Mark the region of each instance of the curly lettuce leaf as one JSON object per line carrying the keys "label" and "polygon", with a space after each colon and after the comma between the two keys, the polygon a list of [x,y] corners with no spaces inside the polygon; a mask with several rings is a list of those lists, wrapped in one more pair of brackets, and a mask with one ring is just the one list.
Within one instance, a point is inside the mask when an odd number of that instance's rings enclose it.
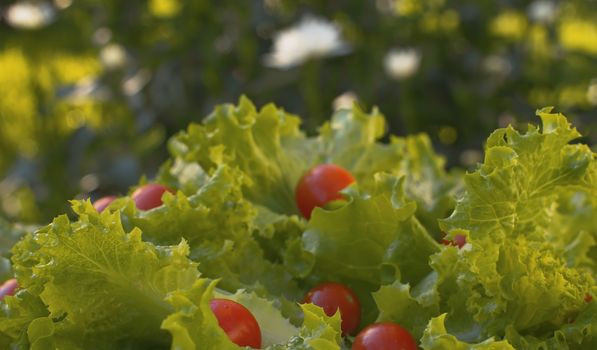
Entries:
{"label": "curly lettuce leaf", "polygon": [[[142,347],[147,344],[158,346],[167,346],[169,339],[166,333],[159,331],[159,325],[172,310],[163,298],[171,291],[188,289],[199,276],[197,264],[188,259],[189,247],[184,241],[176,246],[157,247],[141,240],[141,231],[136,228],[127,233],[122,226],[119,213],[106,211],[100,215],[88,202],[74,202],[73,209],[79,216],[79,221],[72,222],[65,216],[58,217],[48,226],[27,237],[15,245],[12,258],[14,270],[23,290],[39,298],[46,306],[49,314],[46,320],[36,319],[29,324],[28,336],[32,346],[35,342],[44,338],[43,343],[59,344],[62,338],[79,347],[112,348],[116,346]],[[19,313],[21,309],[17,308],[9,313]]]}
{"label": "curly lettuce leaf", "polygon": [[379,311],[379,314],[376,322],[393,322],[399,324],[410,332],[415,339],[419,339],[422,335],[425,328],[429,320],[433,317],[439,314],[439,302],[437,294],[434,288],[436,281],[436,274],[432,273],[423,281],[411,290],[410,285],[401,283],[397,281],[389,285],[384,285],[377,291],[373,293],[373,298]]}
{"label": "curly lettuce leaf", "polygon": [[[556,204],[557,208],[552,219],[550,230],[546,233],[546,238],[557,252],[566,259],[568,266],[588,269],[590,271],[594,271],[597,264],[597,194],[592,195],[590,192],[576,188],[572,188],[561,191]],[[594,169],[590,172],[597,175],[597,162],[591,162]]]}
{"label": "curly lettuce leaf", "polygon": [[437,289],[441,299],[441,312],[447,312],[447,329],[461,340],[478,341],[491,336],[502,336],[507,326],[525,334],[538,334],[558,328],[568,321],[569,317],[579,312],[585,305],[584,297],[588,294],[593,294],[596,289],[592,275],[584,271],[567,267],[564,260],[554,255],[547,244],[531,241],[521,237],[515,239],[507,238],[502,232],[500,241],[480,240],[474,241],[464,249],[450,247],[433,256],[431,265],[438,274],[438,284]]}
{"label": "curly lettuce leaf", "polygon": [[33,295],[26,290],[21,290],[14,296],[8,296],[3,299],[0,315],[0,344],[4,348],[9,348],[11,343],[15,343],[22,347],[26,347],[29,343],[27,336],[27,327],[35,319],[47,317],[49,313],[46,307],[38,296]]}
{"label": "curly lettuce leaf", "polygon": [[448,219],[441,221],[440,226],[445,232],[455,229],[466,229],[473,236],[490,234],[495,231],[502,230],[513,235],[525,235],[531,239],[543,241],[550,231],[555,235],[560,235],[559,228],[553,226],[552,222],[557,209],[555,204],[562,192],[572,189],[586,193],[593,198],[597,196],[595,176],[595,156],[587,145],[569,143],[581,135],[573,128],[562,114],[552,114],[549,108],[537,112],[542,120],[542,129],[529,125],[528,131],[522,135],[511,127],[496,130],[487,140],[485,160],[478,170],[464,176],[465,190],[463,197],[458,200],[455,210]]}
{"label": "curly lettuce leaf", "polygon": [[[277,213],[298,214],[294,199],[294,187],[300,176],[313,161],[308,160],[313,157],[312,144],[299,129],[300,118],[278,109],[272,104],[266,106],[259,111],[255,107],[247,98],[241,97],[238,107],[228,104],[217,106],[213,113],[206,118],[203,124],[191,124],[186,132],[182,132],[170,140],[169,149],[174,159],[174,164],[196,164],[209,173],[222,164],[228,164],[241,170],[248,175],[251,184],[244,189],[245,196],[254,203],[264,206]],[[171,176],[172,170],[166,166],[161,173]],[[189,182],[185,182],[181,179],[182,185],[189,187]]]}
{"label": "curly lettuce leaf", "polygon": [[349,199],[345,205],[333,211],[316,207],[302,239],[304,249],[315,257],[316,270],[321,274],[345,280],[362,281],[375,286],[393,282],[397,274],[405,281],[415,283],[421,281],[431,270],[428,263],[428,257],[439,249],[437,244],[428,234],[415,217],[416,204],[406,199],[403,193],[403,180],[387,174],[377,174],[375,186],[372,193],[361,193],[355,186],[344,192]]}
{"label": "curly lettuce leaf", "polygon": [[588,350],[597,348],[597,335],[594,333],[597,326],[597,304],[594,302],[589,302],[577,316],[573,317],[559,329],[547,334],[547,336],[541,337],[530,335],[522,335],[513,328],[509,326],[506,330],[506,337],[513,346],[518,349],[527,349],[531,350],[548,349],[569,349]]}
{"label": "curly lettuce leaf", "polygon": [[396,175],[405,177],[405,194],[417,203],[417,210],[416,215],[419,220],[433,236],[437,238],[441,236],[438,223],[438,219],[446,218],[454,208],[455,202],[454,197],[460,190],[461,185],[458,171],[454,170],[449,174],[445,169],[445,159],[434,152],[430,139],[425,133],[404,137],[392,137],[391,143],[399,148],[403,157]]}
{"label": "curly lettuce leaf", "polygon": [[586,307],[585,296],[594,295],[596,287],[592,271],[596,229],[592,224],[595,216],[596,176],[595,156],[586,145],[570,143],[580,135],[561,114],[551,114],[549,108],[538,112],[543,124],[541,129],[530,125],[526,133],[521,134],[511,127],[495,131],[487,141],[485,161],[475,172],[465,175],[463,196],[458,200],[455,210],[449,218],[440,222],[440,226],[452,236],[460,234],[465,236],[468,244],[462,249],[448,247],[432,257],[431,265],[437,274],[436,290],[440,298],[440,311],[445,314],[445,327],[455,339],[468,342],[479,342],[489,337],[505,338],[517,348],[563,348],[590,341],[592,333],[585,330],[575,337],[565,337],[563,332],[569,321]]}
{"label": "curly lettuce leaf", "polygon": [[242,186],[246,181],[246,176],[238,170],[222,165],[207,178],[197,192],[187,197],[181,190],[176,195],[164,194],[164,205],[148,211],[137,210],[131,200],[121,202],[123,220],[131,227],[138,227],[143,231],[144,237],[155,244],[166,245],[185,239],[190,247],[190,258],[201,264],[201,270],[204,277],[222,279],[218,286],[231,292],[243,288],[254,290],[261,290],[265,293],[294,299],[300,297],[303,293],[297,286],[291,271],[278,264],[283,258],[280,249],[284,247],[286,235],[299,236],[303,225],[295,218],[273,214],[269,218],[263,208],[257,207],[243,197]]}
{"label": "curly lettuce leaf", "polygon": [[430,320],[428,325],[421,340],[421,347],[425,350],[512,350],[517,349],[506,341],[497,341],[493,338],[487,339],[479,343],[472,344],[461,341],[454,336],[448,333],[445,326],[445,322],[446,314],[442,314]]}
{"label": "curly lettuce leaf", "polygon": [[341,330],[340,328],[341,320],[339,312],[329,318],[321,308],[312,304],[300,304],[304,315],[304,320],[301,328],[298,334],[292,337],[285,343],[273,345],[266,348],[266,350],[340,350],[342,342],[341,339]]}
{"label": "curly lettuce leaf", "polygon": [[[230,341],[219,325],[208,303],[214,296],[215,281],[200,277],[196,262],[189,260],[190,248],[184,240],[176,246],[158,246],[141,240],[141,230],[136,227],[129,232],[124,229],[119,211],[97,213],[89,202],[73,202],[73,209],[78,215],[78,221],[71,221],[65,216],[57,217],[52,224],[28,235],[13,248],[13,264],[22,288],[16,296],[6,298],[0,318],[0,344],[12,344],[33,349],[59,348],[64,349],[111,349],[116,348],[139,349],[217,349],[241,349]],[[286,307],[286,313],[299,312],[296,306],[292,310],[280,298],[274,303],[248,292],[239,291],[234,295],[218,293],[246,305],[258,319],[263,331],[264,346],[300,349],[303,345],[318,349],[339,349],[340,322],[339,314],[332,318],[322,317],[323,310],[304,307],[303,326],[295,327],[281,310]]]}
{"label": "curly lettuce leaf", "polygon": [[311,163],[310,167],[323,163],[333,163],[349,170],[362,188],[369,188],[375,186],[374,174],[381,172],[394,172],[399,169],[401,161],[405,155],[400,148],[392,144],[387,144],[379,142],[381,138],[385,136],[387,128],[384,116],[375,108],[368,114],[361,110],[359,106],[355,104],[352,109],[343,109],[338,111],[332,116],[330,121],[324,124],[319,130],[320,134],[315,138],[318,154],[315,159],[316,163]]}

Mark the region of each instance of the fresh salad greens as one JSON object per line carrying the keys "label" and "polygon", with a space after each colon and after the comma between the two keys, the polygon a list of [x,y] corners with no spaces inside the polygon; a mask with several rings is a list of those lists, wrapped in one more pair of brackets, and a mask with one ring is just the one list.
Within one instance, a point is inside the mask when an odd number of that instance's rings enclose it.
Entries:
{"label": "fresh salad greens", "polygon": [[[0,222],[4,256],[11,258],[4,277],[16,277],[20,287],[14,296],[4,296],[0,318],[0,347],[19,349],[240,349],[229,338],[209,305],[213,298],[229,299],[246,307],[259,324],[263,349],[307,349],[326,350],[350,348],[355,334],[342,337],[340,312],[331,316],[318,306],[303,303],[306,291],[323,282],[337,282],[352,289],[360,301],[361,312],[359,330],[375,322],[393,322],[408,330],[421,349],[597,349],[597,315],[595,273],[597,258],[597,158],[588,146],[574,142],[581,136],[562,115],[547,109],[537,111],[542,123],[522,133],[510,127],[497,130],[487,140],[484,161],[472,173],[446,172],[442,158],[434,153],[428,136],[390,137],[389,142],[380,142],[386,131],[385,119],[376,109],[368,114],[356,107],[338,112],[312,138],[300,131],[300,119],[269,104],[259,110],[247,99],[242,97],[238,105],[221,105],[200,124],[192,124],[169,141],[170,159],[162,167],[156,181],[174,191],[165,191],[157,207],[143,211],[130,196],[111,201],[105,210],[98,212],[89,201],[73,201],[74,220],[63,214],[46,226],[25,235],[12,247],[17,231]],[[301,216],[295,199],[297,183],[308,170],[325,163],[336,164],[351,173],[355,182],[341,192],[344,198],[314,209],[308,221]],[[458,234],[467,243],[460,247],[440,242],[453,240]]]}

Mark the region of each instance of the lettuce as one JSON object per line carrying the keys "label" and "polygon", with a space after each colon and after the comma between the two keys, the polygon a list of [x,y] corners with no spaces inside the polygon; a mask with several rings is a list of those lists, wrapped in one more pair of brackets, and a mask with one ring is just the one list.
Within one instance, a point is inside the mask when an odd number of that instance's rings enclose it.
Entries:
{"label": "lettuce", "polygon": [[596,166],[595,155],[584,145],[569,143],[579,136],[562,115],[543,110],[538,112],[543,122],[542,130],[530,125],[527,133],[521,134],[511,128],[496,130],[487,141],[485,161],[475,172],[465,175],[463,191],[451,216],[439,224],[452,237],[457,234],[466,236],[467,244],[461,249],[449,246],[430,256],[431,273],[417,284],[396,282],[383,286],[373,294],[379,312],[378,321],[392,321],[405,325],[417,338],[425,330],[420,342],[423,349],[544,349],[591,348],[596,342],[593,334],[594,302],[586,302],[585,297],[595,295],[594,260],[596,201],[595,183]]}
{"label": "lettuce", "polygon": [[322,163],[334,163],[349,170],[363,189],[367,190],[375,186],[374,173],[386,172],[405,177],[407,194],[419,204],[417,215],[434,234],[438,232],[436,220],[448,214],[454,205],[452,197],[459,185],[455,176],[447,174],[443,168],[444,160],[434,153],[427,135],[417,135],[404,138],[394,137],[388,145],[379,141],[386,133],[386,121],[376,108],[368,115],[357,106],[336,112],[319,130],[319,134],[308,138],[299,128],[301,119],[269,104],[259,110],[245,97],[241,97],[238,106],[221,105],[200,124],[191,124],[185,132],[181,132],[170,140],[169,147],[172,159],[163,166],[160,172],[160,180],[188,193],[196,191],[200,186],[205,173],[211,173],[222,164],[237,168],[247,175],[248,185],[243,188],[244,195],[249,201],[274,213],[288,215],[299,215],[294,198],[294,190],[299,179],[309,168]]}
{"label": "lettuce", "polygon": [[[597,194],[597,184],[595,156],[588,146],[581,144],[571,144],[570,142],[580,137],[578,131],[571,127],[563,115],[550,113],[551,109],[547,108],[537,112],[542,121],[542,129],[531,125],[526,133],[521,134],[511,127],[496,130],[487,140],[485,160],[478,170],[464,176],[465,189],[464,196],[459,199],[455,209],[450,217],[440,222],[441,228],[446,231],[454,229],[467,229],[473,237],[490,234],[495,231],[502,230],[513,236],[523,235],[530,239],[541,241],[547,240],[552,242],[557,250],[562,248],[558,243],[559,239],[548,239],[562,235],[560,228],[551,224],[558,212],[557,202],[563,196],[577,193],[592,199],[593,204]],[[577,230],[570,230],[569,236],[576,237]]]}
{"label": "lettuce", "polygon": [[453,170],[448,174],[445,169],[445,160],[434,152],[430,139],[425,133],[402,138],[396,137],[391,137],[391,143],[400,149],[400,153],[403,157],[396,175],[405,177],[405,195],[416,202],[417,206],[416,216],[434,238],[441,238],[438,219],[447,217],[454,208],[455,202],[454,198],[461,192],[461,184],[458,170]]}
{"label": "lettuce", "polygon": [[340,350],[342,343],[340,337],[341,333],[340,328],[341,321],[339,312],[331,317],[327,316],[322,309],[312,304],[302,304],[301,306],[304,316],[304,320],[301,328],[298,334],[292,337],[285,344],[276,344],[265,349],[270,350]]}
{"label": "lettuce", "polygon": [[579,133],[569,125],[565,117],[546,109],[538,112],[543,124],[541,129],[531,126],[524,135],[510,128],[496,130],[488,139],[485,160],[478,170],[464,176],[464,192],[451,216],[440,222],[441,227],[452,235],[465,234],[468,244],[461,250],[449,247],[432,257],[431,264],[438,276],[436,288],[440,299],[440,311],[445,313],[446,329],[460,340],[478,342],[490,337],[504,338],[521,348],[537,348],[542,343],[560,348],[592,339],[594,334],[586,328],[581,337],[577,334],[573,337],[563,330],[570,328],[567,324],[586,308],[585,296],[595,294],[592,254],[595,230],[591,223],[595,214],[595,156],[586,145],[569,143],[579,137]]}
{"label": "lettuce", "polygon": [[[5,299],[0,317],[0,345],[16,344],[34,349],[60,348],[71,349],[101,349],[124,348],[130,349],[163,348],[197,349],[202,348],[236,349],[219,326],[209,306],[217,282],[201,276],[196,262],[189,259],[190,247],[184,239],[178,245],[156,245],[142,240],[142,232],[137,226],[129,231],[125,230],[120,212],[116,211],[98,214],[89,202],[75,201],[72,206],[79,219],[71,221],[65,216],[58,217],[49,225],[27,236],[14,246],[12,258],[14,269],[22,288],[16,295]],[[277,299],[276,305],[251,293],[239,292],[226,296],[252,308],[264,328],[264,338],[272,347],[297,339],[316,344],[328,344],[320,349],[339,349],[339,316],[332,318],[323,317],[319,308],[304,306],[304,322],[302,327],[295,327],[281,310],[285,306],[287,314],[298,311]]]}
{"label": "lettuce", "polygon": [[436,276],[436,274],[429,274],[427,279],[416,286],[412,291],[410,285],[396,281],[391,284],[381,286],[380,289],[373,293],[373,297],[376,305],[379,311],[377,322],[394,322],[399,324],[410,331],[415,339],[420,339],[429,319],[440,313],[437,294],[434,288]]}
{"label": "lettuce", "polygon": [[[381,142],[386,132],[385,118],[375,109],[368,114],[357,107],[336,112],[314,137],[300,131],[300,119],[271,105],[258,109],[244,96],[237,106],[221,105],[200,124],[193,124],[169,141],[170,159],[162,167],[156,180],[176,190],[163,196],[163,206],[140,212],[128,196],[115,201],[100,215],[88,201],[72,201],[75,219],[60,215],[52,223],[29,234],[0,223],[2,256],[11,260],[0,272],[17,278],[22,289],[0,302],[0,347],[42,349],[238,349],[219,326],[208,304],[213,297],[233,299],[248,308],[261,326],[264,350],[338,350],[350,346],[351,337],[341,338],[339,312],[330,317],[314,304],[297,304],[308,289],[324,281],[340,282],[352,288],[360,298],[363,311],[360,328],[374,322],[395,321],[410,331],[424,350],[462,349],[596,349],[597,314],[595,272],[597,253],[597,156],[585,145],[575,142],[580,135],[563,116],[546,109],[538,111],[543,126],[530,126],[524,134],[510,127],[496,130],[487,140],[484,161],[475,171],[461,176],[458,170],[446,172],[443,159],[436,155],[427,136],[390,137],[389,143]],[[348,169],[358,181],[343,191],[345,199],[314,210],[309,221],[299,216],[293,194],[297,182],[307,169],[328,161]],[[441,246],[437,241],[441,233],[466,236],[465,247]]]}
{"label": "lettuce", "polygon": [[[277,213],[298,214],[294,199],[294,186],[303,172],[314,162],[313,142],[308,142],[306,137],[299,129],[300,119],[277,109],[272,105],[268,105],[259,112],[247,98],[241,98],[238,107],[227,105],[218,106],[212,114],[206,118],[203,125],[191,124],[187,131],[176,136],[169,142],[169,149],[174,158],[174,164],[186,164],[191,167],[197,166],[209,174],[221,164],[228,164],[241,170],[246,174],[250,184],[243,189],[246,198]],[[188,181],[178,177],[176,187],[188,187],[195,190]],[[172,171],[166,166],[162,172],[172,175]]]}
{"label": "lettuce", "polygon": [[438,290],[441,300],[441,310],[448,313],[446,320],[448,330],[462,340],[479,341],[491,336],[503,336],[507,326],[525,334],[541,334],[551,332],[564,324],[585,306],[585,295],[595,293],[594,278],[587,272],[567,267],[563,260],[554,255],[547,244],[541,244],[521,238],[506,240],[503,235],[503,241],[499,242],[485,240],[475,241],[466,249],[458,251],[454,248],[446,249],[432,258],[432,265],[438,274]]}
{"label": "lettuce", "polygon": [[[44,333],[44,344],[60,344],[64,338],[74,345],[84,348],[93,344],[97,348],[109,348],[117,345],[138,346],[145,344],[168,344],[168,338],[164,333],[157,331],[162,320],[171,310],[163,299],[171,291],[189,288],[198,277],[197,264],[188,259],[189,247],[184,241],[175,246],[157,247],[141,240],[141,231],[137,228],[126,233],[122,227],[119,212],[98,214],[89,203],[75,202],[73,209],[79,216],[79,220],[71,223],[66,216],[57,217],[52,224],[28,236],[13,248],[13,264],[17,278],[25,291],[37,297],[46,306],[49,313],[46,317],[32,319],[27,333],[32,347]],[[18,308],[9,312],[8,318],[20,312]]]}
{"label": "lettuce", "polygon": [[458,350],[512,350],[516,349],[506,341],[496,341],[495,339],[491,338],[479,343],[471,344],[461,341],[454,336],[448,333],[444,324],[446,316],[446,314],[442,314],[430,320],[430,321],[421,340],[421,347],[425,350],[445,350],[449,349]]}

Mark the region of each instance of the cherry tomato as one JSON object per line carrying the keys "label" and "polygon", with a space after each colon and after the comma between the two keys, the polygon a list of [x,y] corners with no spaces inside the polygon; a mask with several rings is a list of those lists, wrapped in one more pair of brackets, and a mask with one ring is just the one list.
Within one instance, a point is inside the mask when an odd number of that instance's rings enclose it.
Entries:
{"label": "cherry tomato", "polygon": [[362,330],[356,337],[351,350],[416,350],[417,346],[415,341],[409,332],[396,323],[386,322],[373,324]]}
{"label": "cherry tomato", "polygon": [[356,181],[353,177],[347,170],[333,164],[324,164],[315,167],[308,171],[298,182],[295,192],[295,198],[301,214],[309,220],[312,210],[316,207],[322,207],[327,203],[334,200],[342,199],[343,197],[339,192]]}
{"label": "cherry tomato", "polygon": [[460,234],[456,234],[453,240],[450,240],[442,239],[442,244],[446,245],[450,245],[457,246],[459,249],[463,247],[466,243],[466,236]]}
{"label": "cherry tomato", "polygon": [[240,346],[248,346],[254,348],[261,348],[261,330],[256,320],[249,310],[242,305],[231,300],[214,298],[209,304],[218,321],[219,325],[225,332],[232,342]]}
{"label": "cherry tomato", "polygon": [[115,200],[118,198],[115,196],[106,196],[96,200],[93,204],[94,208],[100,213],[106,208]]}
{"label": "cherry tomato", "polygon": [[312,303],[321,307],[328,316],[333,316],[339,308],[341,318],[341,328],[344,336],[351,333],[357,328],[360,321],[360,316],[361,312],[359,299],[352,290],[341,284],[329,282],[321,284],[310,290],[305,297],[304,303]]}
{"label": "cherry tomato", "polygon": [[586,295],[585,293],[584,301],[587,303],[591,302],[593,299],[592,295],[591,295],[587,293]]}
{"label": "cherry tomato", "polygon": [[171,193],[175,193],[163,185],[155,183],[151,183],[140,187],[132,193],[132,197],[135,202],[137,208],[141,210],[149,210],[160,206],[163,204],[162,199],[162,195],[167,191]]}
{"label": "cherry tomato", "polygon": [[17,280],[13,278],[6,281],[0,286],[0,300],[3,300],[5,296],[10,296],[14,295],[19,286]]}

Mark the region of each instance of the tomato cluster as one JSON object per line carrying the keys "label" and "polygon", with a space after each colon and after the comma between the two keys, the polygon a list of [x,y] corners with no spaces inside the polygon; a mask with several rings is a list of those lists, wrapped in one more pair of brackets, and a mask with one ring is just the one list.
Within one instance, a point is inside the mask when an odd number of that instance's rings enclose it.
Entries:
{"label": "tomato cluster", "polygon": [[[304,217],[309,219],[314,207],[323,207],[331,201],[344,199],[341,191],[355,182],[354,177],[346,170],[334,164],[324,164],[315,167],[308,171],[299,181],[296,187],[295,195],[297,206]],[[352,334],[357,328],[360,322],[361,308],[359,300],[355,293],[343,284],[328,282],[319,285],[310,290],[305,297],[304,303],[312,303],[323,308],[324,312],[329,316],[333,316],[336,312],[340,312],[342,334],[347,335]],[[417,348],[416,343],[410,334],[398,324],[388,322],[373,324],[364,329],[356,336],[352,349],[357,350],[413,350]]]}
{"label": "tomato cluster", "polygon": [[[358,327],[360,320],[361,311],[359,299],[353,291],[347,287],[341,284],[328,282],[319,285],[310,290],[305,297],[305,302],[314,304],[321,307],[328,316],[332,316],[339,311],[341,318],[341,327],[343,335],[348,335],[354,332]],[[389,322],[372,324],[361,331],[355,338],[352,349],[355,350],[416,350],[416,343],[410,333],[397,324]]]}
{"label": "tomato cluster", "polygon": [[[324,164],[315,167],[308,171],[299,181],[296,187],[295,196],[297,206],[302,215],[309,220],[314,207],[323,207],[331,201],[344,199],[341,191],[355,182],[353,176],[346,170],[336,165],[330,164]],[[311,303],[321,307],[328,316],[332,316],[336,313],[340,312],[342,334],[346,336],[355,332],[361,320],[361,306],[357,295],[349,288],[341,284],[332,282],[327,282],[316,286],[309,291],[304,298],[304,303]],[[235,344],[256,348],[260,346],[261,338],[259,326],[249,311],[241,305],[229,300],[215,298],[211,305],[213,311],[220,325]],[[356,336],[352,350],[415,350],[417,346],[410,333],[399,325],[391,322],[373,324],[365,328]]]}
{"label": "tomato cluster", "polygon": [[[313,288],[305,295],[304,303],[312,303],[321,307],[328,316],[333,316],[336,312],[340,312],[341,322],[341,329],[344,336],[351,334],[356,330],[360,322],[361,308],[359,300],[355,293],[347,287],[338,283],[326,282]],[[257,321],[248,309],[242,305],[231,300],[215,298],[211,301],[210,306],[220,326],[232,342],[240,346],[248,346],[254,348],[261,348],[261,331]],[[396,323],[386,322],[372,324],[361,331],[355,338],[352,349],[357,350],[416,350],[417,346],[415,341],[409,332]]]}

